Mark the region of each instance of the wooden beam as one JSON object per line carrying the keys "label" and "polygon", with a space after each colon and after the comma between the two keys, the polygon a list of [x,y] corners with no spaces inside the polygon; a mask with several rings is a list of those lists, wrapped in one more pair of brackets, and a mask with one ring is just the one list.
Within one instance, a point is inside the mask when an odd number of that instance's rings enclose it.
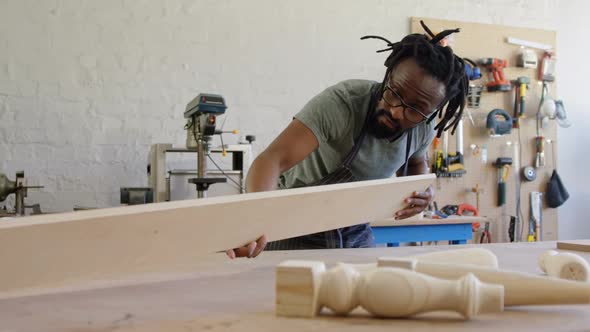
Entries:
{"label": "wooden beam", "polygon": [[556,247],[557,245],[557,249],[567,250],[578,251],[590,252],[590,240],[571,240],[569,241],[558,241]]}
{"label": "wooden beam", "polygon": [[49,288],[83,285],[95,281],[124,279],[147,273],[170,273],[190,270],[200,255],[241,246],[265,233],[271,241],[338,228],[385,218],[403,207],[403,199],[415,190],[423,190],[434,182],[434,174],[417,176],[285,190],[160,203],[27,217],[0,223],[0,296],[17,292],[34,293]]}

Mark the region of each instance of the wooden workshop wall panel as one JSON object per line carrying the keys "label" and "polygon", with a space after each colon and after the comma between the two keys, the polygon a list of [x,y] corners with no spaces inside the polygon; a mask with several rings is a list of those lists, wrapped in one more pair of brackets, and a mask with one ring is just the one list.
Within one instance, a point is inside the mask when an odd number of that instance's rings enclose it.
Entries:
{"label": "wooden workshop wall panel", "polygon": [[[510,216],[516,214],[517,191],[514,171],[520,172],[524,166],[533,166],[536,154],[535,140],[536,134],[536,114],[541,96],[542,86],[538,78],[537,69],[521,68],[516,67],[520,46],[506,43],[507,37],[511,37],[556,46],[556,32],[552,31],[501,26],[422,18],[411,18],[411,29],[412,33],[425,33],[420,24],[420,19],[424,21],[433,32],[456,28],[460,28],[462,32],[452,35],[452,47],[459,56],[477,61],[482,58],[499,58],[508,60],[508,67],[504,71],[507,80],[513,80],[520,76],[528,76],[531,81],[526,97],[525,108],[525,118],[520,120],[520,129],[512,129],[511,134],[500,137],[490,137],[485,127],[487,115],[492,109],[499,108],[506,110],[509,114],[513,115],[514,90],[507,92],[488,92],[484,90],[479,108],[468,108],[464,115],[464,148],[466,174],[460,178],[438,178],[437,183],[437,200],[439,208],[446,204],[468,203],[476,206],[476,195],[470,191],[477,185],[484,191],[480,194],[480,215],[490,217],[492,242],[507,242]],[[537,169],[537,179],[531,182],[523,182],[520,192],[523,230],[521,240],[527,239],[530,212],[530,192],[536,191],[544,193],[557,157],[556,145],[545,143],[546,166]],[[516,170],[512,167],[506,186],[506,204],[502,207],[497,207],[497,184],[498,172],[492,163],[499,157],[510,157],[514,159],[514,146],[518,143],[520,150],[520,169]],[[557,210],[544,207],[542,213],[542,240],[556,240],[558,235],[557,220]],[[543,129],[541,135],[556,143],[557,133],[555,121],[550,121],[549,126]],[[487,149],[487,163],[482,162],[481,154],[474,154],[470,147],[473,144],[480,148],[485,145]],[[489,80],[487,69],[481,67],[483,78],[472,83],[485,85]],[[449,134],[449,152],[456,151],[455,137]],[[556,81],[549,85],[550,96],[555,96],[556,83],[560,78],[556,76]],[[537,55],[540,64],[544,51],[533,49]],[[435,151],[431,149],[430,160]],[[472,116],[474,122],[470,121],[469,112]],[[438,148],[442,148],[442,140]]]}

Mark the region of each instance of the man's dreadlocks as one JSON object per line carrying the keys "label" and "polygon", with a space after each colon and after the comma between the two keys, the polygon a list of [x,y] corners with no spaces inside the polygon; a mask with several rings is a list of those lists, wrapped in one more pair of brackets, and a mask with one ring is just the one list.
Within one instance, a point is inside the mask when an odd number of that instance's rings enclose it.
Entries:
{"label": "man's dreadlocks", "polygon": [[[394,43],[380,36],[365,36],[360,39],[376,38],[387,42],[388,47],[376,52],[392,51],[385,62],[387,70],[383,81],[384,85],[391,72],[402,59],[413,57],[420,67],[444,84],[446,89],[446,97],[428,120],[429,123],[437,116],[442,119],[435,127],[438,138],[445,131],[452,127],[453,135],[462,116],[468,91],[468,79],[464,69],[464,61],[453,53],[452,49],[441,45],[440,41],[446,37],[459,31],[459,29],[445,30],[436,35],[421,21],[422,26],[428,35],[424,34],[412,34],[408,35],[398,42]],[[446,104],[446,111],[442,111]]]}

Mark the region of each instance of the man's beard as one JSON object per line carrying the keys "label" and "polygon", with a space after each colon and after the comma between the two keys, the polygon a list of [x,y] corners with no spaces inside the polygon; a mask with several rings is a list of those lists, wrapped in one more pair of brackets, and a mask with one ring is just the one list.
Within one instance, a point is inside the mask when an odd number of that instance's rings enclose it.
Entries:
{"label": "man's beard", "polygon": [[[400,122],[392,117],[389,112],[382,109],[377,109],[371,117],[369,124],[368,131],[374,136],[379,139],[389,139],[390,141],[394,141],[401,137],[405,133],[405,129],[403,129]],[[390,128],[379,120],[385,118],[392,122],[395,128]]]}

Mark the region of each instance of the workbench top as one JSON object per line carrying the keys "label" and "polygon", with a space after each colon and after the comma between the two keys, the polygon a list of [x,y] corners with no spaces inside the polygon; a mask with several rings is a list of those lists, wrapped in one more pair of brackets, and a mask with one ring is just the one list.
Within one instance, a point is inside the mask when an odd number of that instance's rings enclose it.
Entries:
{"label": "workbench top", "polygon": [[[341,261],[355,263],[374,262],[379,256],[405,256],[441,250],[457,249],[457,246],[415,247],[289,251],[266,252],[255,259],[228,260],[223,253],[212,255],[198,261],[183,274],[151,276],[143,276],[127,285],[104,285],[99,289],[75,290],[49,290],[50,294],[0,299],[0,331],[81,331],[85,332],[122,331],[236,331],[388,331],[477,331],[590,331],[590,305],[538,306],[511,308],[500,314],[479,316],[466,322],[453,313],[438,313],[419,316],[413,319],[371,319],[361,310],[355,311],[352,317],[335,317],[328,314],[315,319],[281,318],[274,315],[274,267],[283,260],[292,259],[322,260],[331,265]],[[537,258],[543,251],[555,248],[555,242],[500,244],[484,245],[497,255],[502,269],[538,273]],[[590,253],[576,252],[589,260]]]}

